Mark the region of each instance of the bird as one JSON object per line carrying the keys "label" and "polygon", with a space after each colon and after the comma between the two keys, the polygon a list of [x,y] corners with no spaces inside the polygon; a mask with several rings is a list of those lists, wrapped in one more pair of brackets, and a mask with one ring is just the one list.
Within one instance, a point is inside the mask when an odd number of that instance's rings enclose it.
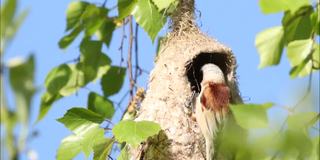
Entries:
{"label": "bird", "polygon": [[201,88],[200,92],[196,98],[195,111],[196,120],[205,139],[206,147],[206,160],[213,160],[215,152],[214,147],[215,138],[223,123],[226,119],[226,116],[229,110],[230,89],[226,83],[225,77],[221,69],[216,65],[212,63],[208,63],[201,67],[201,71],[203,76],[200,84]]}

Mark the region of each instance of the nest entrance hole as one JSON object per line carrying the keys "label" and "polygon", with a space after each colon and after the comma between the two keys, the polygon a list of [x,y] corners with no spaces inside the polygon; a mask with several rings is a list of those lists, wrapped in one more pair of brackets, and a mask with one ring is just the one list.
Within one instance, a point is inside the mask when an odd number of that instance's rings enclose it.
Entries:
{"label": "nest entrance hole", "polygon": [[229,63],[229,58],[227,54],[219,53],[201,53],[187,63],[186,68],[186,75],[191,86],[191,90],[194,92],[200,93],[201,89],[201,85],[200,84],[202,80],[203,77],[201,69],[203,65],[210,63],[212,63],[216,65],[221,69],[224,74],[226,80],[226,77],[230,71],[228,66],[231,66],[227,63]]}

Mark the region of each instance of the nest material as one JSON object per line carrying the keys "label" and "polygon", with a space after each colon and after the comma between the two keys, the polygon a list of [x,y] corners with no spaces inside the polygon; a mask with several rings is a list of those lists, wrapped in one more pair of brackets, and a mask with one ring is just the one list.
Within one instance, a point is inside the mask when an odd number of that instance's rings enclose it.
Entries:
{"label": "nest material", "polygon": [[194,0],[180,0],[176,10],[172,16],[171,19],[172,23],[171,26],[172,30],[171,35],[172,37],[172,33],[175,36],[179,36],[185,33],[197,33],[199,30],[196,24],[194,12]]}
{"label": "nest material", "polygon": [[[236,61],[231,49],[202,33],[195,24],[194,17],[194,0],[181,0],[176,13],[173,16],[172,31],[161,45],[157,60],[155,66],[150,75],[149,83],[145,98],[138,113],[136,120],[149,120],[159,123],[166,138],[160,141],[153,140],[153,144],[143,150],[132,150],[132,159],[143,159],[147,160],[151,159],[166,160],[183,160],[187,159],[194,160],[199,160],[204,159],[204,150],[203,137],[197,124],[188,113],[188,109],[193,100],[193,91],[200,91],[194,88],[200,83],[202,76],[199,72],[201,66],[207,63],[214,63],[221,67],[226,77],[226,79],[231,91],[231,103],[243,103],[238,90],[236,76]],[[155,149],[152,145],[159,146],[165,146],[165,149]]]}

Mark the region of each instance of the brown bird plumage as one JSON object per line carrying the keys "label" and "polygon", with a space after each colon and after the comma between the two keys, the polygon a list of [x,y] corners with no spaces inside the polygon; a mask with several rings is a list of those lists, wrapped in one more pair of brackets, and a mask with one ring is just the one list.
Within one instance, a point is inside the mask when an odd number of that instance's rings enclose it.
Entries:
{"label": "brown bird plumage", "polygon": [[201,96],[201,102],[203,106],[207,109],[211,110],[215,112],[227,112],[228,110],[230,94],[229,91],[229,87],[228,87],[224,84],[219,83],[219,84],[211,82],[208,82],[207,87],[205,87],[202,95]]}

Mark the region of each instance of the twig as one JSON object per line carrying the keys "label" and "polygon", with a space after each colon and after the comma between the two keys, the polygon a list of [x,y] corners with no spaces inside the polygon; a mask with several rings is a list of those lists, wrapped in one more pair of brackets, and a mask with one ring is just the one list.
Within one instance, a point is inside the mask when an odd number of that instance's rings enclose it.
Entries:
{"label": "twig", "polygon": [[103,5],[102,3],[102,7],[106,7],[107,0],[104,0]]}
{"label": "twig", "polygon": [[108,158],[112,160],[114,159],[109,155],[108,154]]}
{"label": "twig", "polygon": [[139,77],[139,74],[144,73],[149,75],[150,73],[151,72],[147,70],[142,68],[139,66],[132,65],[134,66],[132,67],[138,68],[138,71],[142,73],[139,73],[138,75]]}
{"label": "twig", "polygon": [[130,89],[130,98],[131,96],[130,100],[132,100],[133,96],[133,92],[134,84],[135,82],[133,78],[132,67],[132,53],[133,37],[133,29],[132,20],[132,16],[130,16],[129,19],[129,42],[128,55],[127,64],[129,77]]}
{"label": "twig", "polygon": [[114,102],[117,106],[115,110],[116,112],[119,108],[122,112],[125,112],[121,109],[121,105],[127,96],[128,96],[129,92],[128,90],[121,98],[119,102]]}
{"label": "twig", "polygon": [[106,126],[105,128],[104,126],[104,130],[113,130],[109,128],[110,124],[113,126],[114,126],[114,124],[111,120],[107,119],[103,120],[107,122],[108,122]]}
{"label": "twig", "polygon": [[[123,50],[124,40],[126,39],[125,26],[124,24],[122,27],[122,36],[119,49],[118,49],[120,52],[121,58],[119,67],[120,66],[121,67],[123,62],[124,62],[123,54]],[[125,23],[125,20],[123,20],[123,23]]]}
{"label": "twig", "polygon": [[107,119],[103,120],[109,123],[107,124],[110,124],[114,126],[114,124],[111,120]]}
{"label": "twig", "polygon": [[137,83],[138,74],[142,74],[137,72],[141,71],[140,70],[139,64],[139,60],[138,57],[139,59],[138,52],[138,34],[139,28],[137,27],[139,27],[137,23],[136,22],[135,30],[135,34],[134,38],[135,44],[134,42],[135,46],[135,69],[134,82]]}
{"label": "twig", "polygon": [[76,63],[80,61],[80,56],[77,57],[77,58],[70,60],[64,62],[64,64],[72,63]]}

